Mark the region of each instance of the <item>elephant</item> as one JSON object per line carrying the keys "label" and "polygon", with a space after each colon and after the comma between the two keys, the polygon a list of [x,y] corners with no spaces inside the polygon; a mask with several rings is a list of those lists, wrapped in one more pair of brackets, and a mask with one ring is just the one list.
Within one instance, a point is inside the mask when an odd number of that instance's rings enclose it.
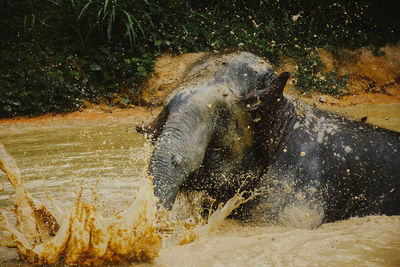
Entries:
{"label": "elephant", "polygon": [[148,168],[149,174],[153,177],[154,193],[159,199],[159,206],[170,210],[180,191],[204,191],[218,202],[222,203],[232,197],[239,188],[250,191],[256,189],[263,192],[236,211],[236,217],[245,220],[273,223],[305,228],[314,228],[324,223],[356,216],[375,214],[400,214],[400,175],[394,163],[400,161],[400,134],[348,119],[335,114],[313,108],[289,96],[283,96],[283,90],[290,74],[284,71],[277,77],[267,61],[248,52],[238,52],[207,57],[193,67],[186,77],[177,87],[156,119],[148,125],[136,127],[138,131],[150,135],[155,145]]}
{"label": "elephant", "polygon": [[323,223],[356,217],[371,215],[400,215],[400,173],[397,169],[396,162],[400,162],[400,133],[377,127],[314,108],[288,96],[283,96],[283,85],[289,76],[283,72],[268,88],[250,92],[245,99],[256,125],[254,126],[255,140],[259,143],[267,163],[266,170],[256,187],[266,187],[265,193],[252,210],[255,219],[303,228],[315,228]]}

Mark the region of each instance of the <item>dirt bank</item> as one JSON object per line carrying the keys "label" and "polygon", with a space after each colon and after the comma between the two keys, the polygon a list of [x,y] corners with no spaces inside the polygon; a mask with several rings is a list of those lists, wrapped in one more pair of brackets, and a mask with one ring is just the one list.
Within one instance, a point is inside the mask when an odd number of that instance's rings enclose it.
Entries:
{"label": "dirt bank", "polygon": [[[336,70],[339,75],[349,74],[349,80],[347,86],[349,90],[348,94],[340,98],[331,97],[327,95],[315,94],[310,97],[303,96],[292,90],[290,85],[286,89],[287,93],[296,94],[305,101],[311,104],[327,104],[343,106],[358,104],[395,103],[400,103],[400,43],[396,45],[387,45],[375,53],[370,48],[362,48],[354,51],[344,50],[337,54],[331,52],[323,49],[318,50],[322,60],[326,65],[325,72],[327,73]],[[166,97],[185,76],[192,66],[206,55],[206,53],[189,53],[176,56],[165,54],[157,59],[155,67],[156,74],[151,76],[141,89],[143,92],[143,102],[153,105],[160,105]],[[277,72],[286,71],[291,71],[296,68],[297,62],[291,58],[283,58],[280,66],[276,66]]]}
{"label": "dirt bank", "polygon": [[[325,72],[335,70],[340,74],[349,73],[348,85],[349,93],[339,98],[320,94],[314,94],[310,97],[302,95],[292,89],[291,80],[285,90],[286,93],[294,95],[303,101],[318,108],[338,113],[357,120],[363,119],[372,124],[395,130],[400,131],[400,43],[396,45],[387,45],[374,54],[371,49],[364,48],[353,51],[344,50],[339,54],[334,54],[326,50],[320,49],[319,53],[326,66]],[[142,98],[147,107],[132,107],[124,109],[102,105],[98,106],[91,106],[83,110],[67,114],[47,115],[34,118],[16,118],[0,120],[0,124],[9,122],[18,123],[29,121],[39,121],[67,119],[86,120],[117,118],[132,116],[138,121],[149,121],[157,115],[163,102],[167,96],[185,76],[192,66],[204,57],[207,53],[189,53],[176,56],[165,54],[157,59],[155,67],[155,74],[151,75],[141,89],[143,93]],[[277,72],[286,71],[292,71],[296,66],[296,62],[290,58],[285,58],[281,65],[276,67]]]}
{"label": "dirt bank", "polygon": [[[374,54],[370,48],[362,48],[354,51],[344,50],[338,55],[323,49],[318,50],[322,60],[326,65],[325,72],[337,71],[340,75],[349,74],[349,79],[347,85],[349,92],[344,97],[335,97],[316,93],[310,96],[301,95],[298,91],[292,90],[292,83],[290,79],[285,89],[286,94],[294,95],[303,101],[315,107],[344,115],[350,118],[358,120],[362,119],[369,123],[394,130],[400,131],[400,43],[396,45],[387,45]],[[152,75],[142,88],[144,102],[154,106],[160,105],[166,97],[184,77],[193,65],[204,57],[206,53],[190,53],[177,56],[166,54],[157,59],[155,69],[157,75]],[[291,58],[282,59],[281,65],[276,67],[277,72],[294,70],[297,64],[295,60]]]}

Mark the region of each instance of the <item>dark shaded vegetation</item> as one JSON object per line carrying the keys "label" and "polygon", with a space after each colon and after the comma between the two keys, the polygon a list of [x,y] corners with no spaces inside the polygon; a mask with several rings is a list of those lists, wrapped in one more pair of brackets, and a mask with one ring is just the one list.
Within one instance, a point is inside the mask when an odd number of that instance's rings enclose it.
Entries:
{"label": "dark shaded vegetation", "polygon": [[[117,94],[124,104],[140,102],[139,86],[148,73],[153,71],[155,57],[164,52],[177,53],[203,51],[224,51],[247,50],[268,58],[273,63],[278,63],[282,55],[298,58],[301,64],[294,74],[301,92],[308,94],[314,90],[335,95],[344,94],[346,77],[339,77],[332,73],[326,77],[318,78],[323,68],[315,48],[324,47],[334,51],[344,48],[355,48],[368,45],[375,47],[400,40],[400,18],[397,14],[396,1],[338,1],[318,0],[302,1],[298,0],[278,1],[209,1],[173,0],[169,1],[139,0],[0,0],[0,117],[9,117],[19,115],[36,115],[48,112],[63,112],[77,109],[86,101],[94,103],[109,103]],[[310,79],[308,75],[314,75],[318,79]]]}
{"label": "dark shaded vegetation", "polygon": [[339,75],[336,70],[327,73],[326,74],[324,70],[326,66],[321,59],[317,51],[314,50],[304,55],[299,59],[299,63],[295,70],[293,71],[293,75],[296,87],[303,95],[310,95],[314,92],[317,92],[325,94],[329,94],[335,96],[341,96],[347,93],[347,89],[346,84],[349,78],[349,74],[343,75]]}

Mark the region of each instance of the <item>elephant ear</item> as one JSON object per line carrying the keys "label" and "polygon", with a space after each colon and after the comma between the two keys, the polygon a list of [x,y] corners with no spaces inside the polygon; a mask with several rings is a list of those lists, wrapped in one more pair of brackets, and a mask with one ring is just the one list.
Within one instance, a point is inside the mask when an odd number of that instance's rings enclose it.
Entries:
{"label": "elephant ear", "polygon": [[153,141],[155,141],[158,137],[162,131],[163,128],[168,118],[169,113],[169,109],[168,106],[163,108],[163,109],[160,113],[152,122],[148,124],[138,125],[136,127],[136,131],[146,136]]}
{"label": "elephant ear", "polygon": [[272,82],[269,86],[263,89],[252,91],[245,96],[242,99],[247,108],[251,110],[257,110],[262,106],[269,105],[273,104],[280,100],[283,95],[283,91],[287,81],[290,76],[290,72],[283,72],[275,79]]}

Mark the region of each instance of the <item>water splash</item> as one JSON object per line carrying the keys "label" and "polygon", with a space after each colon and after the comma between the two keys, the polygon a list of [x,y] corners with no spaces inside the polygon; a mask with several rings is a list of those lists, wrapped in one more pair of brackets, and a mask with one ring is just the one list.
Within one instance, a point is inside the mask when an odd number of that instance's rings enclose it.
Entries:
{"label": "water splash", "polygon": [[[75,203],[69,208],[63,211],[48,197],[52,205],[51,209],[30,196],[22,181],[21,174],[14,159],[6,153],[4,146],[0,145],[0,169],[4,171],[9,181],[13,186],[16,192],[15,203],[15,215],[17,220],[15,226],[11,224],[9,219],[0,211],[0,221],[4,230],[11,234],[12,246],[17,248],[19,257],[23,260],[33,265],[52,264],[62,261],[69,265],[95,265],[107,263],[119,263],[142,262],[150,261],[157,257],[164,241],[164,246],[171,244],[186,244],[205,237],[217,229],[231,212],[257,194],[255,191],[250,198],[243,198],[244,191],[238,190],[236,195],[226,203],[220,207],[205,220],[199,215],[202,211],[200,207],[201,198],[192,205],[197,206],[196,213],[192,210],[186,218],[180,220],[170,219],[174,216],[170,212],[156,209],[157,200],[154,195],[152,183],[150,178],[144,179],[137,192],[133,194],[133,198],[128,207],[119,211],[112,215],[107,217],[99,209],[99,201],[96,195],[91,203],[85,203],[82,199],[82,186],[78,187]],[[197,220],[192,220],[193,216],[197,216]]]}
{"label": "water splash", "polygon": [[6,173],[7,177],[16,190],[15,207],[15,213],[17,220],[15,227],[9,223],[8,219],[1,213],[1,219],[4,229],[11,233],[21,259],[35,265],[56,263],[62,260],[69,265],[79,264],[84,265],[90,265],[108,262],[118,263],[140,261],[149,261],[158,255],[162,241],[161,235],[155,230],[156,199],[153,194],[153,189],[150,179],[144,180],[142,185],[134,196],[128,208],[120,211],[109,217],[105,217],[99,210],[96,200],[88,204],[82,201],[82,189],[78,192],[76,202],[64,212],[57,208],[59,214],[55,216],[48,208],[30,196],[25,188],[18,168],[15,162],[6,152],[3,146],[0,146],[0,168]]}

